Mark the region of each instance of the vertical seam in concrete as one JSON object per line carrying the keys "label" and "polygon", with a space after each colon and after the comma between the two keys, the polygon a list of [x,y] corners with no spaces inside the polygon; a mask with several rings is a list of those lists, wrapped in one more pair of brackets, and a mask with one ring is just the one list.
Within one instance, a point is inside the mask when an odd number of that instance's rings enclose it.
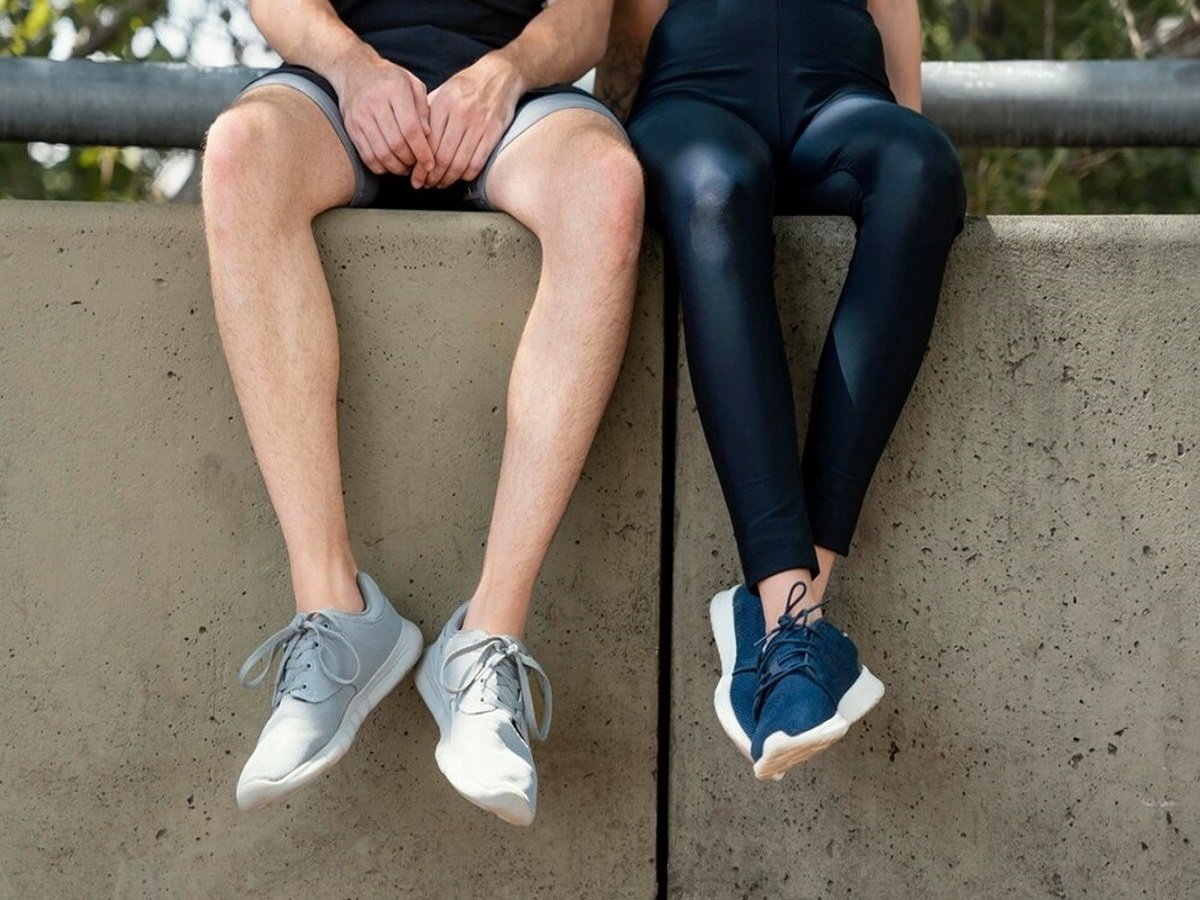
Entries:
{"label": "vertical seam in concrete", "polygon": [[667,260],[664,248],[662,438],[662,468],[660,524],[660,568],[657,738],[656,819],[656,864],[657,898],[663,900],[668,897],[670,835],[669,827],[670,749],[672,706],[672,666],[675,485],[679,333],[678,286],[673,268]]}

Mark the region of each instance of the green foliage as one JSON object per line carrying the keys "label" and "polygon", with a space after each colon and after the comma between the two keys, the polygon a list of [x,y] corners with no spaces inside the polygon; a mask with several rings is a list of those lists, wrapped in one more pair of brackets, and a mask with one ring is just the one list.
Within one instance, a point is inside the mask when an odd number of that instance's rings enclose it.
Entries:
{"label": "green foliage", "polygon": [[156,151],[137,148],[97,147],[70,148],[65,158],[50,165],[43,164],[33,158],[24,144],[0,143],[0,199],[118,200],[122,201],[161,200],[154,187],[154,178],[163,156]]}
{"label": "green foliage", "polygon": [[[50,55],[58,29],[75,38],[69,55],[81,57],[97,54],[114,59],[163,61],[174,58],[152,27],[167,13],[167,0],[125,0],[119,3],[102,0],[0,0],[0,57]],[[159,200],[153,181],[164,156],[158,152],[135,148],[77,147],[63,155],[41,147],[40,162],[24,144],[0,143],[0,198],[118,200]]]}
{"label": "green foliage", "polygon": [[[1120,150],[964,148],[962,154],[971,213],[1076,213],[1195,212],[1200,209],[1200,152],[1183,149],[1124,149]],[[1129,30],[1111,0],[927,0],[923,3],[925,59],[958,60],[1053,58],[1065,60],[1127,58],[1135,55]],[[1130,0],[1139,35],[1150,35],[1157,20],[1183,12],[1180,0]],[[1047,29],[1047,7],[1051,13]]]}
{"label": "green foliage", "polygon": [[[160,44],[156,35],[148,49],[136,54],[131,44],[134,35],[161,19],[167,11],[167,0],[124,0],[120,2],[106,2],[102,0],[0,0],[0,56],[48,56],[57,26],[68,24],[76,39],[71,55],[86,56],[99,51],[119,59],[144,59],[154,56],[156,50],[160,58],[169,58],[170,54]],[[151,36],[148,31],[145,38],[148,42]]]}
{"label": "green foliage", "polygon": [[[1095,151],[1083,149],[964,149],[962,154],[972,213],[1193,212],[1200,208],[1200,152],[1178,149],[1136,149]],[[1126,58],[1136,53],[1118,0],[922,0],[925,58],[938,60]],[[165,60],[174,57],[153,26],[167,13],[167,0],[0,0],[0,56],[48,56],[58,30],[75,35],[72,56],[102,53],[112,58]],[[24,145],[0,144],[0,197],[154,200],[153,178],[163,158],[158,152],[113,148],[76,148],[63,159],[34,159]],[[1184,0],[1128,0],[1139,36],[1147,38],[1162,17],[1182,14]],[[220,8],[226,21],[233,0],[209,0]]]}
{"label": "green foliage", "polygon": [[962,154],[972,213],[1011,214],[1042,213],[1069,214],[1130,213],[1195,213],[1200,210],[1200,153],[1191,150],[1151,148],[1106,150],[1100,151],[1058,148],[990,149],[966,148]]}

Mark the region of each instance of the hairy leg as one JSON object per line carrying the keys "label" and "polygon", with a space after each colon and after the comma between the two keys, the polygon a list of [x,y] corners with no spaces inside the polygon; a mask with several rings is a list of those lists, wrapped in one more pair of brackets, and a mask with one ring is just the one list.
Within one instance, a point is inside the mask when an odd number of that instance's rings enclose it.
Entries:
{"label": "hairy leg", "polygon": [[334,312],[312,231],[313,217],[350,200],[355,180],[344,148],[319,108],[304,95],[285,87],[264,86],[249,93],[214,123],[208,135],[203,174],[203,203],[217,323],[246,426],[286,542],[297,610],[308,611],[324,608],[359,610],[363,604],[355,583],[356,566],[350,548],[343,501],[337,437],[336,403],[339,357]]}
{"label": "hairy leg", "polygon": [[471,601],[465,627],[522,637],[536,579],[580,473],[620,368],[630,323],[643,220],[642,173],[627,143],[611,123],[595,112],[573,109],[556,112],[532,126],[501,154],[488,177],[488,196],[494,207],[509,213],[538,236],[542,249],[542,268],[537,294],[514,360],[508,391],[506,440],[481,577]]}

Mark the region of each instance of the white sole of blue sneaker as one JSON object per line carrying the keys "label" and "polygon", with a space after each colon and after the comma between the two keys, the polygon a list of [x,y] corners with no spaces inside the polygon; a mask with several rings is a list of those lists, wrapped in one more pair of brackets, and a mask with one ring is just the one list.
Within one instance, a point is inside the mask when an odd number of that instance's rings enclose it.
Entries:
{"label": "white sole of blue sneaker", "polygon": [[449,699],[432,671],[435,667],[427,655],[418,667],[415,678],[418,691],[434,718],[439,730],[439,740],[435,750],[435,760],[441,772],[456,792],[475,806],[494,815],[509,824],[520,827],[531,826],[535,816],[535,812],[526,797],[518,793],[490,791],[459,772],[451,771],[445,760],[446,746],[444,737],[449,728]]}
{"label": "white sole of blue sneaker", "polygon": [[237,806],[244,811],[252,811],[273,803],[298,789],[311,783],[340,760],[350,748],[359,729],[368,714],[402,681],[419,659],[423,646],[423,639],[418,626],[405,620],[399,638],[387,657],[373,676],[349,702],[338,729],[330,740],[309,760],[282,778],[275,780],[257,779],[237,784]]}
{"label": "white sole of blue sneaker", "polygon": [[731,693],[733,672],[736,662],[736,636],[734,619],[733,600],[737,587],[715,594],[710,603],[710,621],[721,665],[721,674],[714,693],[714,706],[718,720],[726,734],[745,758],[752,763],[751,748],[751,737],[741,727],[732,706]]}
{"label": "white sole of blue sneaker", "polygon": [[837,712],[828,720],[798,735],[790,735],[784,732],[775,732],[764,740],[762,756],[754,766],[755,775],[760,780],[779,780],[787,770],[806,761],[844,737],[851,725],[860,719],[879,702],[885,691],[883,683],[863,665],[858,677],[839,702]]}

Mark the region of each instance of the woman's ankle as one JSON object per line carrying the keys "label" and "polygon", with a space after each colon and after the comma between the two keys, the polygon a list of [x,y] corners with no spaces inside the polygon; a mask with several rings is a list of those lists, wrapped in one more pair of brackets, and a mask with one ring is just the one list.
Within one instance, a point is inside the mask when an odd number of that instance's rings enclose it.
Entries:
{"label": "woman's ankle", "polygon": [[[767,630],[772,630],[787,611],[789,603],[793,604],[792,615],[810,607],[817,601],[812,601],[813,583],[811,572],[807,569],[791,569],[774,574],[763,579],[757,585],[758,594],[762,603]],[[820,617],[820,609],[810,616],[810,622]]]}

